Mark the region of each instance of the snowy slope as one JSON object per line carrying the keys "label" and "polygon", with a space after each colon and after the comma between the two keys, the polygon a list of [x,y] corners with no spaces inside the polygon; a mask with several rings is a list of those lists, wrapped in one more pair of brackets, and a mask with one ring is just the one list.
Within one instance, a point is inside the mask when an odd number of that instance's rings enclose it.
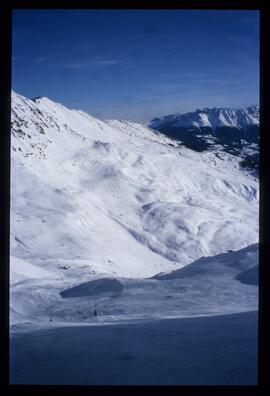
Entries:
{"label": "snowy slope", "polygon": [[[11,256],[11,269],[18,278],[18,265],[26,265],[30,281],[16,282],[12,287],[12,296],[11,304],[15,319],[35,316],[27,304],[28,299],[38,311],[42,311],[41,318],[48,318],[50,310],[50,301],[58,301],[59,317],[72,318],[74,312],[59,294],[63,290],[98,278],[143,278],[181,268],[203,256],[212,256],[232,250],[241,249],[258,241],[258,179],[240,167],[240,158],[224,152],[194,152],[141,124],[124,121],[100,121],[83,112],[69,109],[46,98],[31,100],[12,92],[12,157],[11,180]],[[29,273],[33,267],[46,271],[46,276],[38,277],[39,272],[33,271],[34,277]]]}
{"label": "snowy slope", "polygon": [[[91,276],[84,275],[65,279],[47,274],[39,274],[24,276],[24,283],[14,283],[11,292],[12,309],[11,314],[11,323],[18,323],[27,320],[33,324],[38,323],[49,326],[83,322],[91,324],[125,321],[148,318],[154,319],[180,317],[217,315],[226,313],[243,312],[258,309],[258,244],[234,252],[226,253],[211,257],[204,257],[181,269],[167,273],[159,274],[149,279],[115,278]],[[98,310],[98,318],[94,318],[94,310]],[[17,273],[18,267],[13,266],[12,272]],[[53,323],[49,324],[49,318],[53,318]],[[26,270],[30,269],[28,264]]]}
{"label": "snowy slope", "polygon": [[238,314],[218,316],[148,321],[133,323],[121,323],[103,326],[74,326],[36,330],[11,334],[10,353],[10,384],[53,385],[257,385],[258,361],[258,316],[256,311]]}

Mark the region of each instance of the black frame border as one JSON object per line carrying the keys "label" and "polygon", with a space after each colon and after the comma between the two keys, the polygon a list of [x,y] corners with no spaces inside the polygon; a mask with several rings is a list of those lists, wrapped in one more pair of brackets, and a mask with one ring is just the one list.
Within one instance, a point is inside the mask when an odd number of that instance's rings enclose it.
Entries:
{"label": "black frame border", "polygon": [[[2,258],[0,266],[0,315],[0,340],[2,344],[0,356],[2,360],[0,380],[1,388],[7,392],[27,392],[27,394],[34,392],[57,392],[72,393],[81,392],[116,391],[117,393],[138,391],[155,392],[161,390],[185,394],[221,394],[234,393],[246,395],[264,392],[268,390],[270,381],[270,270],[270,221],[270,203],[267,199],[270,195],[270,156],[269,151],[270,117],[270,55],[266,52],[270,47],[270,11],[265,0],[184,0],[173,3],[167,0],[166,4],[154,6],[141,1],[124,3],[116,2],[112,5],[107,1],[84,1],[78,0],[69,3],[57,0],[42,0],[38,2],[27,0],[4,0],[0,5],[0,53],[1,57],[0,68],[1,81],[0,110],[0,181],[1,185],[0,216],[0,241],[2,245],[0,251]],[[9,223],[10,205],[10,121],[12,72],[11,68],[12,40],[12,11],[20,9],[89,9],[185,9],[214,10],[260,10],[260,173],[260,208],[259,219],[260,223],[259,242],[259,258],[260,262],[259,283],[259,333],[258,386],[253,386],[64,386],[60,385],[56,386],[14,385],[9,385],[9,243],[10,227]]]}

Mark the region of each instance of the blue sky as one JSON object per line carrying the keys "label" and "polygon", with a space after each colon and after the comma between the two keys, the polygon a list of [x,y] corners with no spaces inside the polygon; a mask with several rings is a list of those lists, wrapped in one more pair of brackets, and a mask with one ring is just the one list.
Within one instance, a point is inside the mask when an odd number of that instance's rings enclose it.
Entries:
{"label": "blue sky", "polygon": [[15,91],[28,97],[46,96],[69,107],[83,110],[99,118],[116,118],[146,121],[156,116],[192,111],[198,108],[226,106],[231,107],[243,107],[254,104],[259,104],[259,11],[155,10],[15,10],[13,14],[13,44],[12,87]]}

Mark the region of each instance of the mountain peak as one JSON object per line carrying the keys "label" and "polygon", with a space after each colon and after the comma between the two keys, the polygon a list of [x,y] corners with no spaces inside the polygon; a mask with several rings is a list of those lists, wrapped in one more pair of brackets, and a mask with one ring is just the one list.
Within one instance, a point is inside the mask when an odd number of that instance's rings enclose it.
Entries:
{"label": "mountain peak", "polygon": [[58,104],[57,102],[52,100],[45,96],[37,96],[33,98],[31,98],[32,101],[37,104],[42,103],[51,103]]}

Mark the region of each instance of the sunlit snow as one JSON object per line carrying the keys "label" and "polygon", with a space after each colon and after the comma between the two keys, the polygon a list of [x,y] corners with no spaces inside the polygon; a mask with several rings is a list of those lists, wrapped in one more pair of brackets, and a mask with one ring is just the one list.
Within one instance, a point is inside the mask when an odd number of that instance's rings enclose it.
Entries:
{"label": "sunlit snow", "polygon": [[[101,121],[83,112],[69,109],[46,98],[31,100],[12,92],[11,185],[10,323],[12,332],[11,365],[12,383],[70,383],[101,384],[119,383],[222,384],[256,383],[256,371],[252,365],[256,360],[256,315],[246,312],[258,310],[258,222],[259,184],[257,174],[241,166],[241,158],[218,149],[196,152],[154,130],[136,122],[116,120]],[[198,343],[198,364],[204,365],[210,350],[214,359],[218,358],[210,340],[220,337],[229,343],[236,331],[248,326],[246,337],[237,339],[235,345],[237,359],[222,349],[219,356],[221,372],[208,370],[206,376],[200,375],[195,363],[181,378],[176,363],[176,356],[167,364],[173,367],[171,376],[161,370],[152,345],[148,340],[149,334],[159,329],[160,359],[168,353],[163,334],[170,330],[170,322],[176,330],[169,340],[175,340],[175,351],[182,350],[182,365],[188,361],[191,349],[188,343],[180,344],[180,340],[190,340],[191,345]],[[113,340],[118,340],[116,324],[130,346],[130,334],[136,333],[133,343],[141,341],[146,346],[134,352],[135,366],[120,380],[114,372],[107,373],[107,365],[92,367],[86,355],[81,359],[77,359],[82,344],[76,344],[75,340],[87,338],[86,347],[102,359],[98,345],[109,348],[111,356],[126,356],[125,348],[115,351],[106,340],[100,341],[97,327],[109,326]],[[28,348],[29,353],[47,354],[45,346],[55,342],[54,334],[60,334],[53,359],[34,370],[23,363],[25,356],[24,348]],[[240,115],[226,110],[212,120],[198,111],[194,122],[238,125]],[[62,369],[58,361],[74,333],[74,343],[70,350],[74,364]],[[238,378],[233,376],[227,365],[239,364],[246,362]],[[149,364],[148,369],[140,374],[138,357],[143,356]],[[252,343],[247,355],[252,359],[242,357],[243,343],[248,340]],[[39,335],[44,341],[35,346],[35,332],[43,329]],[[34,331],[27,342],[18,336],[25,332]],[[89,364],[101,377],[95,377],[94,371],[84,374]],[[85,325],[92,327],[90,339],[83,329]],[[79,328],[70,335],[68,326]],[[119,364],[123,371],[126,364]],[[216,318],[209,322],[209,316]],[[165,319],[169,322],[156,322]]]}

